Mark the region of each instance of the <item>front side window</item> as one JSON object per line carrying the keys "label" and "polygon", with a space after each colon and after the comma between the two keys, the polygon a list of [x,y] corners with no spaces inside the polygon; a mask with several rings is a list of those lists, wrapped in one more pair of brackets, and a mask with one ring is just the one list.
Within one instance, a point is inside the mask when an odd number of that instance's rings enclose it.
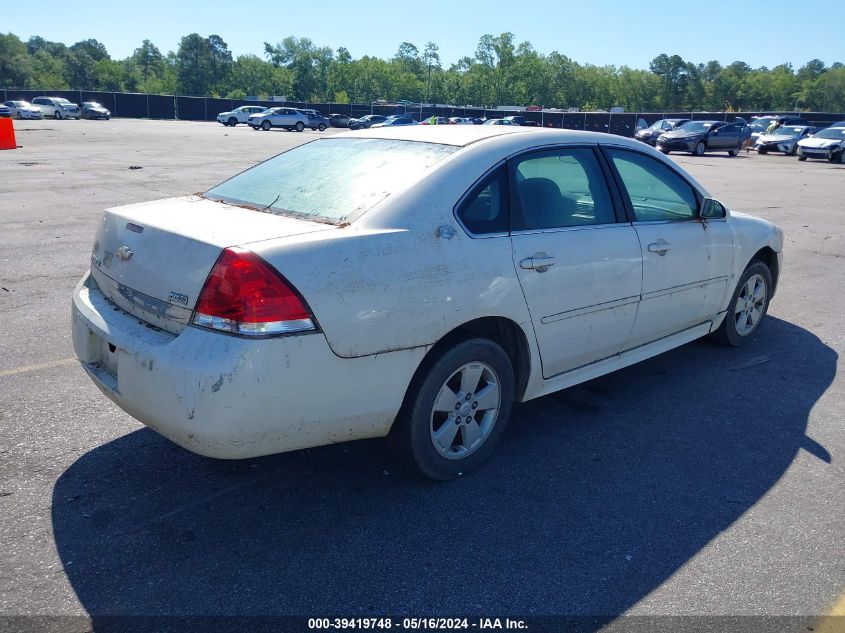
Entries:
{"label": "front side window", "polygon": [[668,167],[657,160],[636,152],[614,149],[608,149],[607,151],[627,193],[637,221],[652,221],[689,220],[696,218],[698,207],[698,200],[691,186]]}
{"label": "front side window", "polygon": [[210,199],[254,208],[266,212],[339,223],[356,218],[386,198],[424,179],[429,169],[459,148],[455,146],[431,143],[380,139],[336,139],[319,140],[299,146],[264,162],[212,188],[203,195]]}
{"label": "front side window", "polygon": [[480,183],[461,204],[457,212],[458,217],[467,229],[475,235],[481,235],[495,233],[507,233],[509,220],[508,216],[507,193],[507,168],[503,165],[495,170]]}
{"label": "front side window", "polygon": [[534,230],[611,223],[615,222],[614,210],[604,177],[593,150],[586,148],[574,148],[546,151],[518,159],[514,163],[517,208],[512,215],[512,230]]}

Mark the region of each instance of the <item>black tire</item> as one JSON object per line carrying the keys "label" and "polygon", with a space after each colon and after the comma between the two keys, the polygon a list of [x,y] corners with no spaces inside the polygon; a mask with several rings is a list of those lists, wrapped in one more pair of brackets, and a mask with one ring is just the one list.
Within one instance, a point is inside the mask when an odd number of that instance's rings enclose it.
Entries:
{"label": "black tire", "polygon": [[766,154],[768,150],[764,147],[763,148],[762,146],[757,148],[757,153],[761,155],[762,155]]}
{"label": "black tire", "polygon": [[259,130],[260,129],[259,126],[254,125],[250,125],[251,128],[255,131]]}
{"label": "black tire", "polygon": [[230,117],[227,122],[229,126],[234,127],[237,125],[238,121],[235,117]]}
{"label": "black tire", "polygon": [[789,154],[789,155],[794,156],[796,156],[798,151],[798,147],[797,143],[795,143],[792,148]]}
{"label": "black tire", "polygon": [[321,132],[325,131],[327,126],[323,123],[320,123],[317,129]]}
{"label": "black tire", "polygon": [[264,120],[261,124],[261,129],[265,131],[269,131],[271,129],[272,125],[270,121],[268,120]]}
{"label": "black tire", "polygon": [[798,155],[798,160],[803,162],[807,160],[807,157],[803,155]]}
{"label": "black tire", "polygon": [[667,149],[660,149],[659,151],[666,155],[669,155],[671,150]]}
{"label": "black tire", "polygon": [[[772,291],[772,279],[770,270],[763,262],[755,260],[750,263],[740,277],[729,304],[727,312],[723,321],[719,328],[711,334],[711,338],[721,343],[736,347],[742,346],[754,339],[753,335],[759,331],[760,325],[765,319]],[[737,304],[743,289],[753,275],[759,275],[765,282],[766,295],[759,318],[751,330],[741,335],[737,328]]]}
{"label": "black tire", "polygon": [[305,126],[304,125],[302,121],[298,121],[295,126],[295,128],[297,132],[301,132],[303,131]]}
{"label": "black tire", "polygon": [[61,113],[57,110],[55,110],[54,113],[54,118],[57,120],[61,120],[62,118],[62,117]]}
{"label": "black tire", "polygon": [[[397,457],[412,468],[426,477],[437,480],[453,479],[478,467],[488,458],[505,429],[510,416],[514,395],[514,379],[513,368],[507,355],[499,345],[489,339],[473,338],[459,341],[435,357],[426,359],[409,387],[405,400],[388,438]],[[499,389],[499,408],[486,436],[466,456],[449,458],[439,452],[432,437],[435,421],[434,402],[441,390],[455,374],[467,365],[474,363],[483,364],[492,371]],[[464,438],[460,422],[461,418],[457,417],[455,438]],[[453,417],[441,422],[442,426],[451,425]],[[458,412],[458,416],[466,414]]]}
{"label": "black tire", "polygon": [[706,145],[704,141],[699,141],[696,145],[693,150],[693,155],[700,156],[704,155],[706,149]]}
{"label": "black tire", "polygon": [[741,146],[736,148],[728,151],[728,155],[731,157],[736,157],[740,152]]}

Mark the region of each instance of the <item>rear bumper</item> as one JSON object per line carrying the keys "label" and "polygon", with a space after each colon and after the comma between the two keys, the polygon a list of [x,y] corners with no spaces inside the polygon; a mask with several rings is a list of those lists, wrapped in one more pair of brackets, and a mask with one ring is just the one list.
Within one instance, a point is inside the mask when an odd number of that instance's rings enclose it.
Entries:
{"label": "rear bumper", "polygon": [[334,355],[322,333],[258,340],[248,340],[189,326],[177,335],[153,328],[108,302],[87,273],[74,290],[72,306],[73,345],[81,365],[104,394],[136,419],[186,449],[199,454],[224,459],[246,458],[337,442],[386,435],[400,407],[409,381],[424,353],[424,348],[355,359],[342,359]]}

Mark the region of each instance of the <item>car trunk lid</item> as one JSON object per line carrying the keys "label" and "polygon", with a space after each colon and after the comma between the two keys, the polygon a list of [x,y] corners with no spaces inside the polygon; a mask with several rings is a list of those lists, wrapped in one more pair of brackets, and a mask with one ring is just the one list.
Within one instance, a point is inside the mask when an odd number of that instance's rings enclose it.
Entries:
{"label": "car trunk lid", "polygon": [[177,334],[190,323],[191,314],[207,277],[224,248],[244,245],[263,240],[335,229],[333,225],[313,222],[271,214],[193,196],[163,200],[107,209],[97,230],[91,257],[91,274],[103,294],[118,307],[151,325]]}

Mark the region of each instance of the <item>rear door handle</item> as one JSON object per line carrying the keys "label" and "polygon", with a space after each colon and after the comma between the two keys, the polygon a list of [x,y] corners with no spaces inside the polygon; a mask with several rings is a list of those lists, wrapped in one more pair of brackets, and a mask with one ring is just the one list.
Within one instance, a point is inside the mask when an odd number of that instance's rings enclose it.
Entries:
{"label": "rear door handle", "polygon": [[537,255],[536,256],[523,259],[519,262],[520,268],[528,270],[534,270],[540,273],[545,272],[550,267],[554,265],[556,261],[554,257]]}
{"label": "rear door handle", "polygon": [[652,243],[648,245],[648,251],[663,256],[671,250],[670,244],[661,238],[656,243]]}

